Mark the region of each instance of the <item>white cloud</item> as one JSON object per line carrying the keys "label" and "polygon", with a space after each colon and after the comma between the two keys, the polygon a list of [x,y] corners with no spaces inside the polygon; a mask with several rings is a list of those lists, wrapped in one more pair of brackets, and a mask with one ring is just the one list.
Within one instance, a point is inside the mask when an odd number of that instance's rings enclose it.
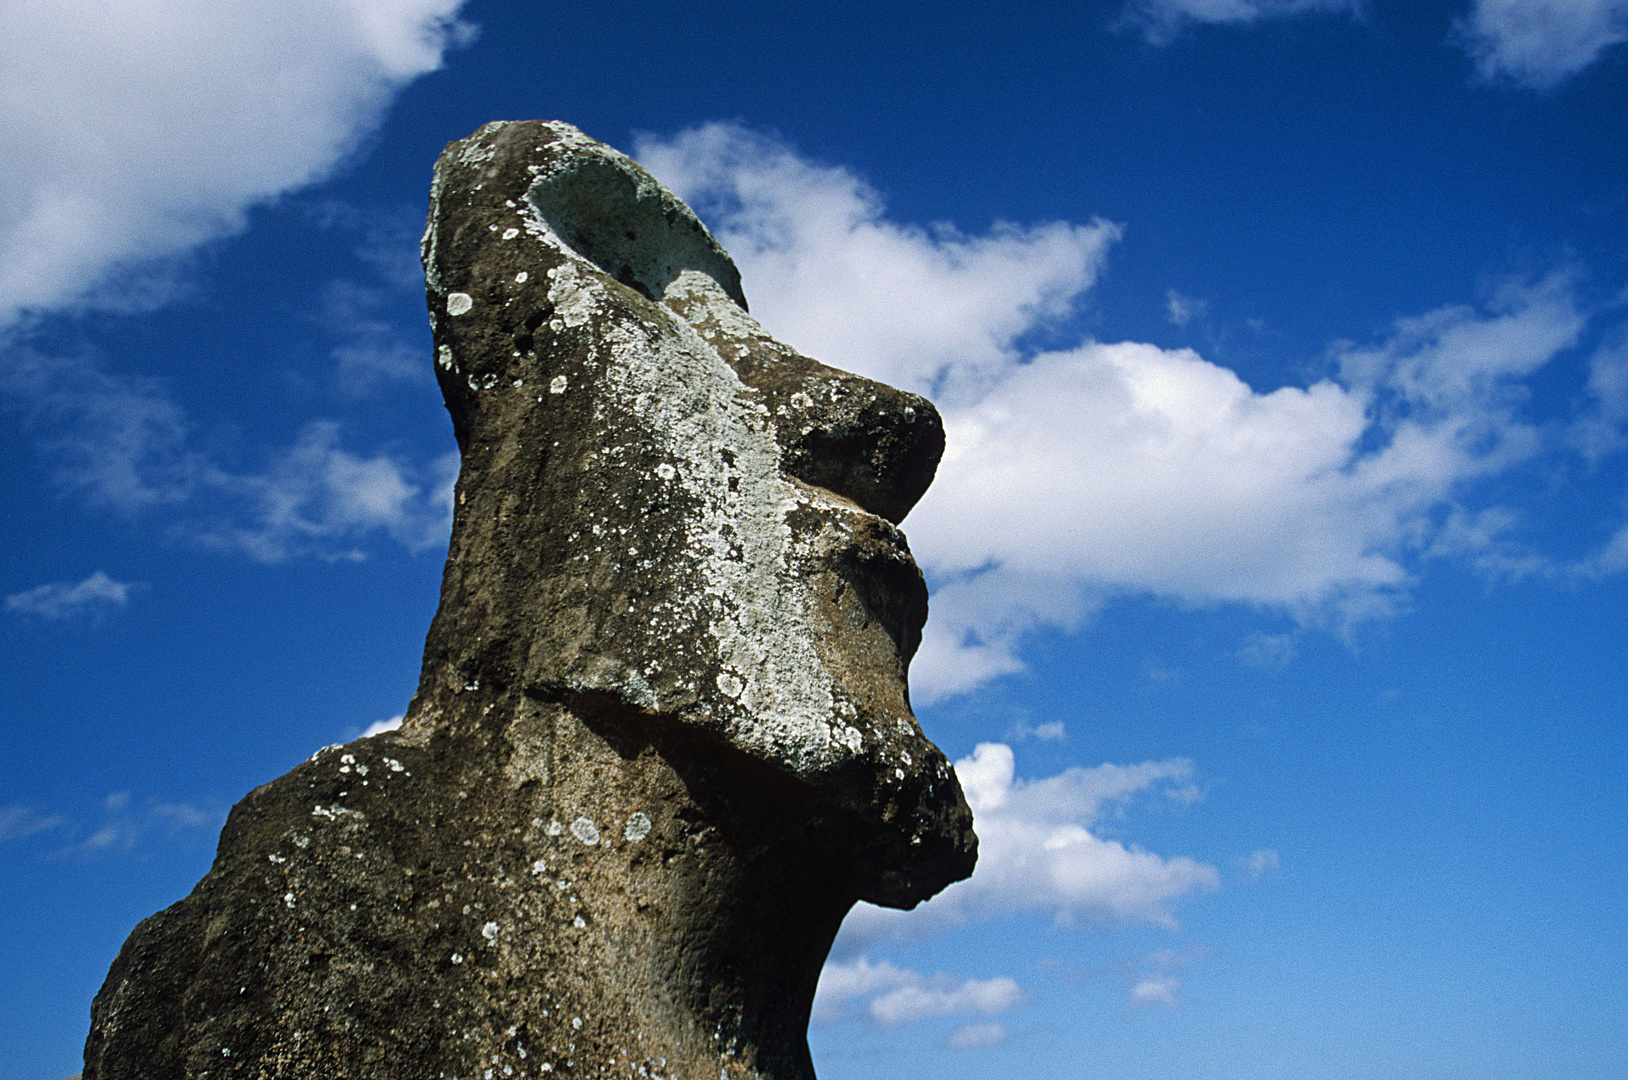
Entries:
{"label": "white cloud", "polygon": [[117,850],[128,851],[145,838],[158,831],[170,837],[191,829],[218,827],[224,822],[224,815],[210,813],[189,804],[148,802],[134,807],[129,792],[116,792],[108,795],[104,801],[104,818],[102,824],[87,836],[71,845],[71,850],[83,853]]}
{"label": "white cloud", "polygon": [[1241,663],[1251,667],[1266,669],[1285,667],[1293,660],[1298,651],[1295,635],[1286,633],[1282,634],[1257,633],[1248,637],[1235,654]]}
{"label": "white cloud", "polygon": [[381,532],[413,551],[443,542],[450,529],[452,488],[458,464],[455,450],[428,462],[412,462],[385,450],[361,454],[343,445],[341,426],[325,419],[308,422],[289,445],[264,451],[257,468],[229,468],[194,449],[189,415],[151,380],[108,373],[86,357],[50,357],[19,347],[0,374],[0,390],[26,404],[32,419],[53,432],[45,446],[57,483],[94,503],[131,515],[159,508],[175,517],[170,529],[179,539],[271,561],[306,555],[332,559],[358,558],[361,539]]}
{"label": "white cloud", "polygon": [[41,815],[27,807],[14,805],[0,808],[0,842],[26,837],[63,828],[68,825],[67,819],[59,815]]}
{"label": "white cloud", "polygon": [[53,467],[53,479],[64,488],[82,494],[91,501],[128,513],[145,507],[177,503],[187,498],[200,462],[186,444],[191,430],[185,412],[152,380],[108,373],[86,356],[48,356],[25,346],[6,349],[5,363],[0,365],[0,390],[24,405],[31,419],[52,432],[43,448]]}
{"label": "white cloud", "polygon": [[1204,300],[1184,295],[1170,288],[1166,295],[1166,316],[1168,321],[1179,327],[1184,327],[1197,318],[1201,318],[1206,314],[1208,305]]}
{"label": "white cloud", "polygon": [[5,611],[52,620],[60,620],[126,606],[131,591],[138,586],[134,583],[116,581],[99,569],[78,583],[60,582],[47,583],[25,591],[9,595],[5,599]]}
{"label": "white cloud", "polygon": [[0,326],[10,325],[24,310],[58,308],[87,300],[115,308],[154,302],[121,287],[132,270],[184,254],[200,244],[242,229],[246,208],[327,176],[374,126],[399,87],[440,65],[443,51],[470,31],[453,20],[462,0],[283,0],[271,5],[243,0],[156,0],[141,4],[103,4],[80,0],[11,0],[0,15],[0,170]]}
{"label": "white cloud", "polygon": [[1628,446],[1628,328],[1619,327],[1595,352],[1590,359],[1587,389],[1591,407],[1578,418],[1571,433],[1573,440],[1587,461],[1594,465]]}
{"label": "white cloud", "polygon": [[950,443],[940,475],[907,526],[918,557],[939,585],[924,645],[913,672],[926,700],[973,685],[982,677],[1018,669],[1021,635],[1038,624],[1073,629],[1105,593],[1149,593],[1195,604],[1234,602],[1274,607],[1313,625],[1343,625],[1390,610],[1408,584],[1412,565],[1431,545],[1464,485],[1530,458],[1540,448],[1535,430],[1517,420],[1518,381],[1574,342],[1585,321],[1572,299],[1572,275],[1560,272],[1536,283],[1506,286],[1482,312],[1462,305],[1399,321],[1391,338],[1373,347],[1339,346],[1341,379],[1261,393],[1195,353],[1132,343],[1088,344],[1016,367],[975,406],[945,410]]}
{"label": "white cloud", "polygon": [[1280,858],[1276,849],[1264,848],[1252,852],[1245,861],[1245,867],[1252,879],[1258,879],[1269,870],[1277,870],[1280,865]]}
{"label": "white cloud", "polygon": [[307,425],[292,446],[278,452],[263,471],[240,475],[210,468],[199,481],[225,498],[230,512],[219,522],[200,520],[182,527],[194,542],[239,551],[261,561],[276,561],[309,554],[327,558],[361,558],[360,550],[348,545],[371,532],[382,531],[412,551],[443,541],[450,530],[451,488],[457,469],[457,455],[451,452],[426,467],[416,468],[386,453],[360,457],[340,445],[338,424],[318,420]]}
{"label": "white cloud", "polygon": [[[1173,904],[1193,891],[1219,888],[1216,868],[1185,857],[1166,859],[1091,832],[1106,818],[1120,815],[1131,797],[1153,797],[1181,806],[1200,798],[1191,763],[1182,760],[1068,769],[1058,775],[1033,781],[1016,780],[1014,755],[1007,745],[986,742],[954,766],[973,813],[980,842],[979,859],[974,873],[908,913],[859,904],[845,921],[822,974],[814,1004],[813,1023],[828,1024],[861,1015],[888,1026],[936,1017],[1001,1014],[1024,1001],[1023,989],[1009,977],[961,980],[942,974],[930,978],[886,960],[871,962],[863,951],[884,939],[915,940],[937,936],[969,922],[1017,912],[1041,913],[1066,926],[1085,922],[1148,923],[1174,929]],[[998,1025],[972,1025],[952,1035],[946,1045],[956,1048],[993,1045],[1007,1038]],[[1148,960],[1162,978],[1188,957],[1165,949]]]}
{"label": "white cloud", "polygon": [[1052,223],[1025,228],[1000,222],[983,234],[970,237],[943,223],[927,230],[886,221],[880,196],[849,170],[809,162],[780,142],[735,125],[713,123],[664,141],[646,135],[635,142],[637,159],[697,210],[741,267],[752,313],[779,337],[821,361],[919,392],[936,391],[940,397],[966,394],[1019,359],[1014,342],[1023,334],[1071,312],[1080,296],[1094,281],[1119,226],[1100,220],[1086,226]]}
{"label": "white cloud", "polygon": [[1118,809],[1134,795],[1154,795],[1181,806],[1199,798],[1191,763],[1179,759],[1128,766],[1106,764],[1093,768],[1072,768],[1053,777],[1032,781],[1016,781],[1014,753],[1005,744],[985,743],[954,766],[973,812],[980,845],[978,865],[970,879],[954,884],[910,913],[859,905],[848,915],[833,954],[849,957],[885,937],[919,938],[936,935],[972,920],[1025,911],[1045,914],[1062,924],[1139,922],[1174,928],[1173,903],[1192,892],[1220,886],[1216,868],[1186,857],[1165,858],[1092,832],[1111,808]]}
{"label": "white cloud", "polygon": [[[810,163],[778,141],[728,125],[711,125],[664,141],[641,139],[640,158],[701,210],[740,264],[754,312],[771,332],[826,362],[936,395],[950,443],[934,484],[905,526],[933,590],[932,617],[912,669],[913,694],[925,704],[1021,669],[1024,637],[1041,627],[1075,631],[1111,596],[1155,596],[1193,605],[1242,604],[1286,614],[1301,625],[1340,631],[1404,607],[1418,570],[1429,557],[1458,557],[1493,573],[1527,572],[1507,539],[1516,518],[1479,494],[1476,485],[1529,461],[1544,448],[1540,432],[1518,414],[1528,377],[1576,342],[1588,319],[1576,300],[1579,271],[1569,266],[1535,281],[1507,281],[1478,306],[1452,305],[1398,320],[1383,341],[1333,344],[1327,358],[1335,374],[1310,385],[1257,389],[1192,350],[1089,341],[1068,349],[1026,356],[1017,343],[1080,303],[1120,230],[1114,225],[1000,227],[982,235],[904,227],[885,220],[879,197],[844,169]],[[1607,356],[1596,365],[1599,401],[1613,400],[1615,367]],[[1289,13],[1290,6],[1244,6],[1258,16]]]}
{"label": "white cloud", "polygon": [[1177,1004],[1176,993],[1181,985],[1179,980],[1169,976],[1158,975],[1146,977],[1138,981],[1129,991],[1130,1001],[1136,1005],[1162,1004],[1171,1008]]}
{"label": "white cloud", "polygon": [[851,1016],[854,1004],[867,998],[863,1011],[870,1019],[890,1027],[937,1017],[967,1015],[998,1015],[1023,1002],[1023,990],[1009,977],[958,980],[942,974],[929,979],[919,973],[884,961],[872,965],[863,955],[848,963],[828,963],[822,971],[812,1014],[814,1024],[833,1023]]}
{"label": "white cloud", "polygon": [[986,980],[967,980],[959,984],[912,983],[898,988],[876,998],[870,1004],[870,1014],[884,1024],[894,1026],[936,1017],[973,1014],[994,1015],[1011,1009],[1022,1001],[1022,991],[1011,978],[997,977]]}
{"label": "white cloud", "polygon": [[1031,738],[1041,741],[1063,742],[1067,739],[1066,728],[1063,722],[1055,721],[1038,724],[1032,724],[1021,720],[1010,729],[1008,737],[1021,740]]}
{"label": "white cloud", "polygon": [[1008,1041],[1009,1036],[1005,1027],[997,1023],[974,1023],[961,1026],[946,1039],[945,1046],[951,1049],[975,1049],[1001,1045]]}
{"label": "white cloud", "polygon": [[1475,61],[1480,77],[1490,80],[1506,80],[1535,89],[1550,88],[1590,66],[1608,49],[1628,40],[1628,0],[1476,0],[1467,16],[1455,21],[1453,37]]}
{"label": "white cloud", "polygon": [[1345,12],[1360,16],[1364,9],[1363,0],[1130,0],[1123,11],[1118,25],[1140,30],[1150,43],[1167,44],[1190,24],[1221,24],[1244,25],[1264,20],[1315,14],[1335,14]]}

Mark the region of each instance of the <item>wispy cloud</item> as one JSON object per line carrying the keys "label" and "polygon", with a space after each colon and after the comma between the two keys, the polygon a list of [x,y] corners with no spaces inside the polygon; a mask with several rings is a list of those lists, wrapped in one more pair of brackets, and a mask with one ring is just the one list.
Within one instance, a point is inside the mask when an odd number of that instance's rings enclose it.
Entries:
{"label": "wispy cloud", "polygon": [[1454,23],[1453,39],[1474,59],[1479,76],[1490,81],[1504,81],[1536,89],[1549,89],[1584,70],[1610,49],[1628,40],[1628,0],[1475,0],[1468,14]]}
{"label": "wispy cloud", "polygon": [[140,842],[154,835],[172,836],[186,831],[204,828],[218,828],[224,823],[224,815],[209,812],[187,803],[154,802],[134,803],[129,792],[116,792],[108,795],[104,801],[102,820],[83,837],[73,842],[68,851],[84,854],[131,850]]}
{"label": "wispy cloud", "polygon": [[361,542],[371,534],[382,534],[414,551],[443,542],[450,528],[451,490],[457,471],[457,454],[451,451],[425,462],[383,449],[363,453],[346,445],[342,425],[323,419],[306,422],[289,445],[262,450],[257,468],[229,468],[197,448],[188,414],[155,381],[106,372],[90,356],[52,357],[21,347],[13,351],[14,364],[0,377],[0,391],[21,405],[49,436],[43,447],[55,483],[92,504],[132,516],[159,511],[169,520],[167,531],[184,542],[234,551],[264,562],[303,556],[337,559],[362,557]]}
{"label": "wispy cloud", "polygon": [[950,1049],[978,1049],[1001,1045],[1008,1041],[1009,1033],[1003,1025],[998,1023],[972,1023],[961,1026],[946,1038],[944,1045]]}
{"label": "wispy cloud", "polygon": [[318,0],[287,0],[272,7],[239,1],[156,0],[138,5],[109,5],[80,0],[14,0],[0,11],[0,98],[28,105],[2,110],[0,133],[8,147],[29,147],[0,178],[0,328],[27,311],[87,304],[115,309],[160,304],[168,294],[135,270],[184,255],[204,242],[241,230],[248,207],[327,176],[376,124],[400,87],[439,66],[444,52],[473,32],[454,20],[462,0],[380,0],[365,4]]}
{"label": "wispy cloud", "polygon": [[[733,125],[711,125],[666,140],[642,139],[640,159],[701,210],[740,263],[754,313],[770,331],[819,359],[937,396],[950,442],[936,482],[905,525],[934,590],[933,615],[912,670],[913,692],[926,703],[1021,669],[1024,638],[1041,627],[1076,630],[1112,595],[1151,595],[1193,604],[1244,604],[1285,614],[1302,626],[1341,632],[1404,608],[1425,561],[1449,556],[1504,576],[1523,565],[1507,534],[1516,518],[1490,499],[1491,482],[1557,448],[1520,412],[1530,378],[1576,345],[1595,314],[1579,300],[1577,266],[1491,288],[1484,300],[1401,317],[1379,341],[1333,343],[1324,361],[1334,373],[1309,385],[1260,390],[1192,350],[1092,341],[1034,356],[1020,348],[1029,335],[1080,305],[1120,230],[1114,224],[1006,226],[978,236],[889,222],[879,196],[844,169],[806,161],[783,143]],[[1620,353],[1602,348],[1594,366],[1592,424],[1576,432],[1598,454],[1617,452],[1628,413]],[[1312,10],[1311,5],[1242,5],[1233,13],[1254,18]],[[1615,572],[1617,547],[1602,546],[1595,573]],[[1234,8],[1197,6],[1217,18]]]}
{"label": "wispy cloud", "polygon": [[100,815],[93,823],[76,822],[62,813],[43,814],[32,808],[19,805],[0,807],[0,843],[37,836],[48,839],[54,857],[130,851],[141,843],[157,837],[171,837],[201,829],[218,829],[224,822],[225,814],[204,809],[189,803],[148,800],[137,802],[129,792],[112,792],[103,800]]}
{"label": "wispy cloud", "polygon": [[423,207],[399,207],[387,210],[361,208],[329,200],[311,207],[311,218],[328,232],[355,238],[354,253],[364,272],[327,282],[316,322],[338,342],[333,348],[335,390],[349,398],[366,398],[400,384],[420,386],[433,391],[434,379],[428,362],[429,338],[422,307],[423,271],[419,256],[419,241],[423,226]]}
{"label": "wispy cloud", "polygon": [[1123,10],[1117,26],[1141,32],[1150,43],[1161,45],[1170,43],[1186,28],[1193,25],[1246,25],[1262,21],[1317,14],[1362,14],[1365,7],[1363,0],[1131,0]]}
{"label": "wispy cloud", "polygon": [[415,465],[383,451],[365,457],[343,447],[338,423],[317,420],[305,426],[293,445],[276,452],[263,470],[253,473],[233,473],[212,469],[205,476],[206,486],[227,504],[214,518],[194,518],[176,528],[194,542],[241,552],[267,563],[307,554],[328,558],[362,558],[364,553],[354,542],[378,530],[413,551],[442,542],[450,529],[451,491],[457,470],[457,455],[451,452],[425,465]]}
{"label": "wispy cloud", "polygon": [[1174,1007],[1177,1003],[1176,994],[1180,987],[1180,980],[1167,975],[1152,975],[1139,980],[1130,990],[1128,995],[1132,1004],[1139,1005],[1159,1004]]}
{"label": "wispy cloud", "polygon": [[70,822],[60,814],[43,815],[29,807],[14,805],[0,808],[0,843],[67,828]]}
{"label": "wispy cloud", "polygon": [[1066,725],[1060,721],[1054,721],[1037,724],[1020,721],[1012,726],[1007,737],[1018,740],[1035,739],[1041,741],[1061,742],[1067,740]]}
{"label": "wispy cloud", "polygon": [[3,604],[7,612],[50,620],[61,620],[125,607],[133,590],[139,586],[135,583],[116,581],[99,569],[80,582],[52,582],[7,596]]}
{"label": "wispy cloud", "polygon": [[1279,853],[1275,849],[1263,848],[1253,852],[1243,861],[1245,870],[1252,880],[1258,880],[1261,876],[1269,871],[1276,871],[1280,865]]}
{"label": "wispy cloud", "polygon": [[1179,993],[1183,983],[1176,973],[1207,956],[1209,951],[1202,945],[1195,945],[1185,950],[1161,949],[1144,958],[1136,967],[1140,968],[1127,991],[1127,997],[1130,1004],[1137,1007],[1156,1005],[1172,1008],[1180,1006]]}
{"label": "wispy cloud", "polygon": [[1202,318],[1207,312],[1208,304],[1204,300],[1184,295],[1170,288],[1166,294],[1166,317],[1169,322],[1179,327],[1185,327],[1194,320]]}

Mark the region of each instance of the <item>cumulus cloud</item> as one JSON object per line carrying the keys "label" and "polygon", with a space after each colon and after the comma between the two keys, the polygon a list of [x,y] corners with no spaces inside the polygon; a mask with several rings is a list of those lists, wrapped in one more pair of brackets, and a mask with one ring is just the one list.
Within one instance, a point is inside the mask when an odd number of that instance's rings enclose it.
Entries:
{"label": "cumulus cloud", "polygon": [[99,569],[78,583],[62,582],[47,583],[6,597],[4,605],[7,612],[50,620],[61,620],[123,607],[127,604],[130,592],[138,586],[134,583],[116,581]]}
{"label": "cumulus cloud", "polygon": [[897,1026],[937,1017],[972,1015],[996,1016],[1022,1003],[1024,996],[1020,987],[1009,977],[958,980],[942,974],[931,978],[885,961],[873,964],[862,956],[850,962],[828,964],[822,971],[812,1015],[814,1023],[830,1023],[850,1017],[861,1003],[866,1017],[887,1026]]}
{"label": "cumulus cloud", "polygon": [[1235,602],[1279,609],[1310,625],[1342,627],[1391,611],[1403,599],[1418,559],[1432,550],[1465,486],[1531,458],[1540,448],[1537,432],[1517,418],[1521,380],[1575,342],[1585,321],[1574,300],[1571,274],[1501,288],[1484,307],[1454,306],[1399,321],[1389,339],[1372,346],[1336,345],[1341,378],[1262,393],[1190,350],[1164,350],[1152,345],[1091,343],[1014,368],[974,406],[946,410],[949,444],[941,474],[907,527],[918,555],[938,584],[934,612],[915,671],[927,701],[1019,667],[1022,634],[1040,624],[1072,629],[1108,594],[1153,594],[1195,604]]}
{"label": "cumulus cloud", "polygon": [[462,0],[286,0],[271,6],[246,0],[157,0],[141,4],[93,4],[85,0],[12,0],[0,16],[0,135],[10,150],[0,168],[0,326],[12,324],[22,312],[89,303],[112,308],[149,305],[155,298],[130,285],[130,274],[242,229],[247,208],[329,175],[374,127],[397,89],[440,65],[443,51],[472,32],[454,19]]}
{"label": "cumulus cloud", "polygon": [[1208,24],[1246,25],[1264,20],[1316,14],[1334,14],[1346,12],[1359,16],[1365,8],[1362,0],[1131,0],[1123,11],[1118,25],[1140,31],[1151,44],[1169,44],[1189,25]]}
{"label": "cumulus cloud", "polygon": [[[1133,342],[1095,342],[1030,356],[1020,342],[1079,304],[1120,230],[1112,224],[999,226],[981,235],[907,227],[887,221],[880,197],[847,170],[804,160],[782,142],[729,125],[710,125],[667,140],[641,139],[640,158],[702,212],[741,265],[754,312],[769,330],[817,358],[936,396],[950,441],[937,480],[905,526],[934,591],[933,615],[912,670],[913,693],[925,703],[1022,669],[1022,640],[1037,628],[1077,629],[1112,595],[1152,595],[1195,605],[1237,603],[1277,611],[1305,626],[1341,631],[1402,608],[1424,559],[1457,556],[1490,568],[1515,566],[1501,551],[1515,517],[1494,504],[1476,505],[1476,484],[1532,459],[1543,447],[1539,432],[1519,416],[1527,378],[1576,343],[1589,318],[1577,300],[1577,269],[1502,284],[1477,305],[1451,305],[1399,320],[1379,341],[1333,343],[1327,359],[1333,374],[1309,385],[1258,389],[1196,352]],[[1620,430],[1615,353],[1595,365],[1602,423],[1589,437],[1601,447]],[[1244,5],[1257,18],[1289,8]],[[1262,642],[1260,661],[1286,652]]]}
{"label": "cumulus cloud", "polygon": [[1219,888],[1217,869],[1187,857],[1166,858],[1098,835],[1092,830],[1134,796],[1154,797],[1175,805],[1187,805],[1200,797],[1191,762],[1179,759],[1126,766],[1106,764],[1092,768],[1071,768],[1055,776],[1031,781],[1016,780],[1014,752],[1002,743],[984,743],[954,766],[973,812],[980,841],[979,863],[972,877],[949,888],[909,913],[861,905],[848,915],[833,954],[850,957],[883,938],[923,938],[939,934],[970,921],[1015,912],[1038,912],[1063,925],[1143,923],[1174,928],[1173,904],[1191,892]]}
{"label": "cumulus cloud", "polygon": [[1486,80],[1505,81],[1535,89],[1551,88],[1593,64],[1605,51],[1628,40],[1628,0],[1476,0],[1468,14],[1455,22],[1453,36],[1475,62],[1478,74]]}

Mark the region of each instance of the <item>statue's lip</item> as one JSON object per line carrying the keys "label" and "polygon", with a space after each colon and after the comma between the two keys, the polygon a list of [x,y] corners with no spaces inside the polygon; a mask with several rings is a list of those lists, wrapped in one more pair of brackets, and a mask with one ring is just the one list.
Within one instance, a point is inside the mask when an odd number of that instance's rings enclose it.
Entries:
{"label": "statue's lip", "polygon": [[888,631],[906,663],[915,652],[927,615],[927,590],[924,577],[901,530],[886,518],[868,511],[858,510],[848,541],[840,546],[838,560],[851,571],[850,583],[866,608]]}

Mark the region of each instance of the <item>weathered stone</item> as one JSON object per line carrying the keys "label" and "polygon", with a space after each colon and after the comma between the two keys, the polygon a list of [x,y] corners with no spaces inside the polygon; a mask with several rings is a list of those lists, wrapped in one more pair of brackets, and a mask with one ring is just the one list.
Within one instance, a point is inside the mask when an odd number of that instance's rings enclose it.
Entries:
{"label": "weathered stone", "polygon": [[908,705],[905,674],[926,614],[926,588],[895,525],[930,482],[944,439],[927,401],[820,365],[771,340],[747,314],[736,267],[688,209],[631,161],[563,124],[491,124],[441,156],[424,247],[438,373],[463,458],[450,551],[418,689],[401,730],[328,749],[242,800],[227,820],[214,866],[190,896],[138,926],[94,1003],[84,1080],[199,1078],[812,1077],[805,1029],[819,970],[843,916],[857,899],[907,908],[970,872],[976,855],[970,815],[946,758],[921,734]]}

